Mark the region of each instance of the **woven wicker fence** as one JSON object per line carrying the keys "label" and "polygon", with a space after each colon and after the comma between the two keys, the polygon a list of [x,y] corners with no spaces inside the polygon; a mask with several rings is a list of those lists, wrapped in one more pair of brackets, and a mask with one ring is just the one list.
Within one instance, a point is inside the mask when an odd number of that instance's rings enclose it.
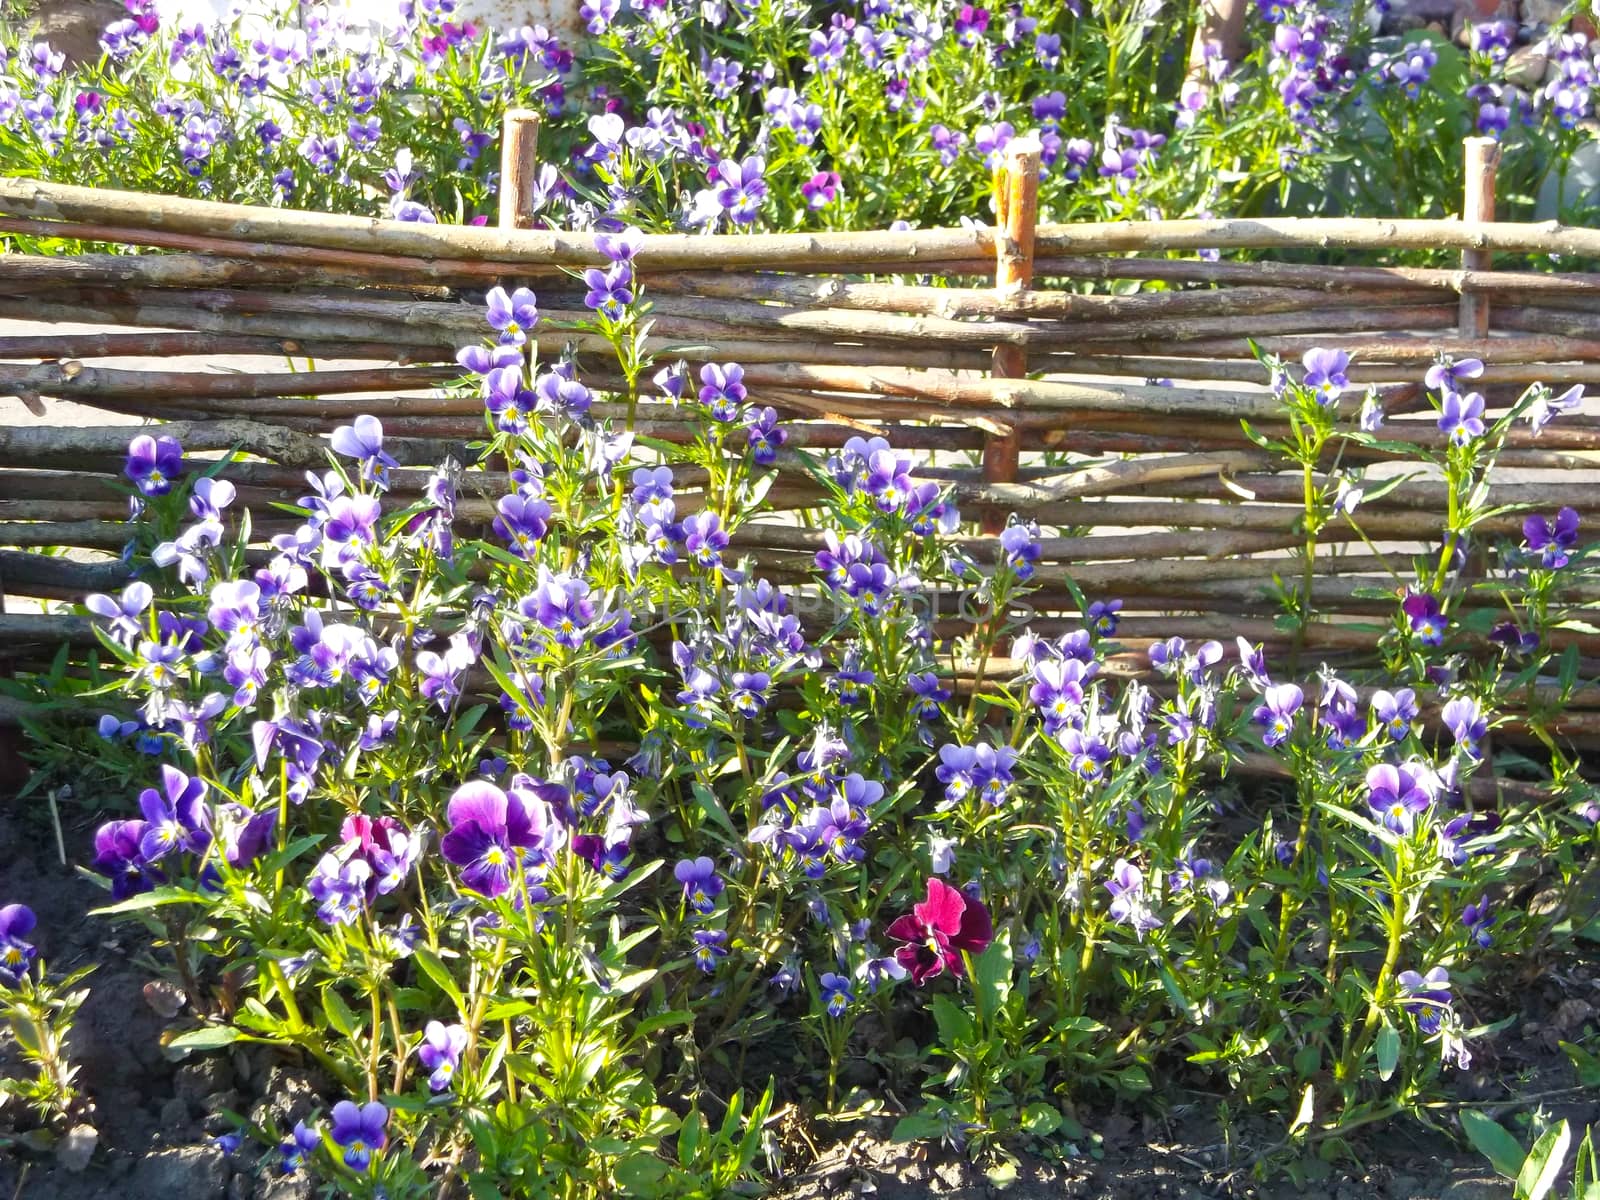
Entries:
{"label": "woven wicker fence", "polygon": [[[1391,441],[1441,445],[1419,378],[1438,353],[1486,360],[1481,386],[1493,409],[1536,380],[1556,387],[1600,381],[1600,274],[1494,268],[1494,254],[1600,261],[1600,231],[1492,222],[1494,143],[1470,139],[1463,220],[1284,219],[1035,226],[1038,143],[1020,137],[1008,147],[996,229],[646,238],[635,265],[654,308],[650,348],[664,357],[743,364],[751,397],[790,420],[790,446],[818,450],[872,432],[907,450],[979,453],[983,459],[935,453],[921,475],[948,483],[985,532],[961,539],[979,559],[995,555],[995,532],[1012,512],[1045,526],[1042,591],[1030,598],[1041,633],[1080,623],[1067,575],[1091,597],[1124,598],[1128,671],[1150,637],[1244,637],[1282,645],[1271,581],[1300,537],[1301,479],[1245,439],[1241,419],[1270,435],[1283,421],[1249,343],[1292,359],[1314,345],[1351,351],[1353,383],[1378,387]],[[623,386],[601,340],[570,328],[586,315],[570,269],[604,263],[591,236],[517,228],[533,130],[508,128],[501,228],[435,227],[0,179],[0,231],[18,249],[46,238],[164,250],[161,254],[0,255],[0,317],[114,327],[114,331],[0,337],[0,389],[35,408],[55,399],[164,422],[190,453],[237,451],[247,457],[228,469],[264,538],[277,530],[266,505],[303,494],[303,470],[326,464],[323,435],[360,412],[379,415],[400,462],[394,493],[419,494],[429,466],[484,430],[479,400],[438,390],[461,374],[453,354],[483,336],[482,293],[494,283],[528,283],[539,292],[541,353],[575,349],[591,387]],[[120,584],[125,502],[114,490],[129,427],[0,427],[0,547],[0,578],[9,597],[71,599]],[[1315,567],[1321,619],[1305,635],[1305,650],[1331,662],[1362,656],[1394,602],[1372,594],[1405,573],[1408,552],[1438,538],[1443,485],[1419,478],[1362,509],[1367,544],[1337,523],[1324,531]],[[1513,479],[1494,488],[1500,502],[1600,516],[1592,470],[1600,465],[1600,422],[1582,413],[1534,436],[1513,431],[1501,461]],[[804,581],[822,534],[791,518],[818,500],[806,475],[787,471],[770,493],[779,518],[743,526],[734,544],[775,581]],[[1460,252],[1459,270],[1208,259],[1207,249],[1327,252],[1376,261],[1395,249]],[[90,636],[81,618],[13,612],[0,617],[0,652],[14,662]],[[644,400],[635,411],[636,431],[670,442],[690,438],[694,411]],[[463,484],[462,523],[487,525],[505,480],[474,471]],[[1581,690],[1568,719],[1572,737],[1600,737],[1600,695]],[[1082,282],[1171,284],[1167,290],[1082,293]],[[123,355],[172,360],[161,370],[93,365]],[[1600,655],[1600,638],[1572,632],[1583,656]],[[259,369],[274,354],[318,369]],[[1506,515],[1488,530],[1514,536],[1522,517]],[[622,418],[626,407],[599,403],[596,414]],[[47,557],[44,546],[99,552]]]}

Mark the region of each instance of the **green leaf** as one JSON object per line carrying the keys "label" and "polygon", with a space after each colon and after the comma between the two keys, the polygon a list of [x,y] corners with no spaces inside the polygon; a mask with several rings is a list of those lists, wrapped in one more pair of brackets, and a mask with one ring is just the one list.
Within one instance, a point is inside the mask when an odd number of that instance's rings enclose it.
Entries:
{"label": "green leaf", "polygon": [[1115,1073],[1112,1077],[1118,1087],[1129,1093],[1142,1093],[1152,1090],[1152,1085],[1148,1075],[1143,1067],[1136,1065],[1130,1065]]}
{"label": "green leaf", "polygon": [[1047,1138],[1061,1128],[1063,1121],[1061,1113],[1052,1105],[1041,1103],[1034,1103],[1026,1106],[1023,1111],[1020,1123],[1021,1128],[1030,1135],[1039,1138]]}
{"label": "green leaf", "polygon": [[675,1010],[644,1018],[635,1029],[635,1037],[646,1038],[662,1030],[680,1025],[688,1024],[693,1021],[693,1013],[687,1010]]}
{"label": "green leaf", "polygon": [[1549,1129],[1538,1139],[1529,1153],[1516,1180],[1516,1194],[1519,1200],[1543,1200],[1554,1185],[1564,1163],[1566,1154],[1571,1142],[1571,1130],[1567,1120],[1562,1120],[1556,1127]]}
{"label": "green leaf", "polygon": [[1304,1089],[1298,1110],[1289,1130],[1291,1135],[1310,1126],[1314,1118],[1314,1086],[1308,1083]]}
{"label": "green leaf", "polygon": [[1600,1059],[1574,1043],[1560,1041],[1560,1046],[1574,1066],[1580,1085],[1586,1088],[1600,1088]]}
{"label": "green leaf", "polygon": [[922,1114],[914,1114],[903,1118],[897,1122],[891,1134],[891,1140],[895,1142],[906,1142],[931,1139],[939,1136],[945,1127],[945,1122],[935,1117]]}
{"label": "green leaf", "polygon": [[934,997],[931,1005],[941,1044],[949,1050],[976,1041],[976,1026],[970,1014],[949,996],[940,994]]}
{"label": "green leaf", "polygon": [[[623,1195],[649,1197],[660,1195],[668,1172],[668,1164],[651,1154],[635,1152],[617,1161],[612,1169],[613,1176]],[[497,1190],[494,1195],[501,1195]]]}
{"label": "green leaf", "polygon": [[706,1132],[705,1121],[696,1104],[692,1102],[679,1133],[678,1148],[679,1163],[686,1168],[692,1168],[696,1160],[700,1143]]}
{"label": "green leaf", "polygon": [[1562,700],[1568,699],[1576,684],[1579,667],[1579,648],[1577,643],[1573,642],[1566,647],[1560,662],[1559,678]]}
{"label": "green leaf", "polygon": [[704,814],[708,817],[735,842],[741,840],[725,808],[712,790],[703,783],[697,781],[692,784],[692,790]]}
{"label": "green leaf", "polygon": [[987,1169],[986,1176],[991,1186],[998,1191],[1003,1191],[1014,1185],[1018,1177],[1018,1168],[1015,1160],[1008,1156],[996,1162]]}
{"label": "green leaf", "polygon": [[1168,967],[1163,964],[1160,968],[1161,981],[1164,989],[1176,1009],[1191,1023],[1199,1024],[1194,1008],[1184,994],[1179,982]]}
{"label": "green leaf", "polygon": [[1387,1081],[1392,1077],[1398,1065],[1400,1046],[1400,1037],[1394,1026],[1385,1021],[1378,1034],[1376,1041],[1377,1068],[1380,1080]]}
{"label": "green leaf", "polygon": [[1490,1117],[1475,1109],[1464,1109],[1460,1115],[1462,1128],[1471,1144],[1487,1158],[1496,1172],[1509,1179],[1517,1179],[1526,1155],[1521,1146],[1512,1135]]}
{"label": "green leaf", "polygon": [[245,1034],[235,1027],[226,1025],[209,1025],[184,1032],[164,1031],[160,1040],[164,1050],[180,1058],[194,1052],[220,1049],[246,1038]]}
{"label": "green leaf", "polygon": [[444,963],[431,948],[419,945],[414,949],[412,957],[419,967],[456,1007],[458,1014],[465,1018],[468,1010],[464,996],[453,977]]}
{"label": "green leaf", "polygon": [[1008,931],[1003,931],[979,957],[973,967],[974,989],[980,1012],[990,1021],[1002,1010],[1010,993],[1013,961]]}
{"label": "green leaf", "polygon": [[175,904],[209,904],[213,898],[200,893],[181,888],[169,886],[158,888],[110,905],[90,910],[91,916],[107,916],[144,911],[158,907]]}
{"label": "green leaf", "polygon": [[332,985],[322,988],[323,1008],[330,1025],[346,1038],[354,1038],[359,1027],[356,1017]]}

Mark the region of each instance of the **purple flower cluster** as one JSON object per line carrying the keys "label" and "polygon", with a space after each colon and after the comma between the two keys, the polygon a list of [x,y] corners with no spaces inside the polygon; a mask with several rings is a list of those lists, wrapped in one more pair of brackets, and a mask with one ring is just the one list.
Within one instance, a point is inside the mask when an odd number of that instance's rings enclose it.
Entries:
{"label": "purple flower cluster", "polygon": [[306,891],[316,905],[318,916],[329,925],[348,925],[360,919],[379,896],[387,895],[403,886],[423,851],[425,836],[420,832],[407,831],[394,817],[354,814],[346,818],[341,828],[339,846],[320,857],[306,883]]}

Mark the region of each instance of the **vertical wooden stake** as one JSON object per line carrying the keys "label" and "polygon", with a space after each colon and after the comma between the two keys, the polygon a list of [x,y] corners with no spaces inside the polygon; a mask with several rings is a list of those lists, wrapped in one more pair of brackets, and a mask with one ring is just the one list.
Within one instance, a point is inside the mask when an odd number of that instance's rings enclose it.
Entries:
{"label": "vertical wooden stake", "polygon": [[[1464,141],[1464,192],[1462,218],[1464,222],[1490,222],[1494,220],[1496,174],[1500,156],[1500,145],[1495,139],[1487,137],[1466,137]],[[1489,330],[1489,301],[1486,295],[1464,290],[1459,299],[1459,333],[1464,338],[1484,338]],[[1471,249],[1462,251],[1461,260],[1463,271],[1487,270],[1492,264],[1492,253],[1486,250]]]}
{"label": "vertical wooden stake", "polygon": [[531,228],[533,220],[532,197],[538,164],[537,149],[540,115],[533,109],[507,109],[503,119],[500,170],[498,224],[503,229]]}
{"label": "vertical wooden stake", "polygon": [[[1000,183],[997,190],[996,289],[1002,298],[1011,298],[1032,284],[1042,145],[1036,133],[1011,139],[1005,149]],[[1015,482],[1018,473],[1020,443],[1015,429],[1006,435],[987,435],[983,455],[983,475],[986,482]],[[1027,358],[1024,346],[1002,345],[994,349],[992,375],[998,378],[1024,378],[1027,373]],[[1005,513],[992,507],[981,512],[981,530],[988,535],[998,534],[1004,526]]]}

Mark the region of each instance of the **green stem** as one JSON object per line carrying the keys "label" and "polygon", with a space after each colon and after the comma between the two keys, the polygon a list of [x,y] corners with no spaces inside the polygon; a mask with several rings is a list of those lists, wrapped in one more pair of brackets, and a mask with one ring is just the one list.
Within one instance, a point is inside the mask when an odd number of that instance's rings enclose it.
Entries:
{"label": "green stem", "polygon": [[266,956],[266,969],[283,1005],[291,1027],[290,1034],[297,1034],[306,1030],[306,1024],[294,994],[293,989],[284,973],[280,962],[274,957]]}

